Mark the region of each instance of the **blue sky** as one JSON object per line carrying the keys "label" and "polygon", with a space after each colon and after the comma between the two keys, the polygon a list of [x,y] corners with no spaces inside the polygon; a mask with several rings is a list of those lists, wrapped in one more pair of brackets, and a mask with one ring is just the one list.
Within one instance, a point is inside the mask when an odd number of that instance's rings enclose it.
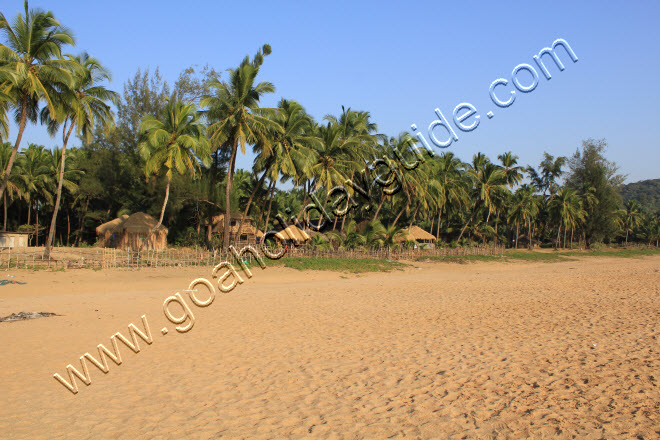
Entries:
{"label": "blue sky", "polygon": [[[140,67],[158,68],[170,84],[186,66],[208,64],[222,71],[238,64],[246,54],[252,54],[265,42],[274,50],[262,66],[261,79],[273,82],[278,90],[263,103],[273,107],[281,97],[299,100],[316,119],[341,112],[341,106],[370,111],[381,132],[394,136],[415,122],[425,133],[437,107],[449,119],[456,104],[469,101],[481,115],[479,128],[469,133],[457,131],[459,140],[447,148],[466,161],[478,150],[492,158],[509,149],[520,156],[520,163],[537,165],[544,150],[556,156],[573,154],[584,138],[605,138],[610,146],[606,156],[617,163],[630,182],[660,177],[660,112],[656,106],[660,99],[660,31],[660,1],[608,2],[500,2],[488,5],[483,2],[294,2],[130,1],[96,2],[84,1],[57,2],[31,1],[30,6],[51,9],[57,18],[76,33],[78,43],[72,52],[85,50],[101,59],[114,73],[113,89],[121,92],[124,81]],[[559,37],[568,41],[580,60],[574,64],[561,52],[566,68],[562,73],[552,66],[550,82],[542,76],[533,93],[517,93],[515,104],[501,110],[489,99],[489,84],[500,77],[510,80],[513,68],[522,62],[534,65],[532,57]],[[23,140],[51,146],[58,144],[39,127],[29,127]],[[2,13],[11,18],[22,8],[22,1],[3,2]],[[238,167],[250,168],[252,156],[239,158]],[[531,76],[520,73],[521,83],[531,82]],[[492,120],[485,117],[487,110],[494,113]]]}

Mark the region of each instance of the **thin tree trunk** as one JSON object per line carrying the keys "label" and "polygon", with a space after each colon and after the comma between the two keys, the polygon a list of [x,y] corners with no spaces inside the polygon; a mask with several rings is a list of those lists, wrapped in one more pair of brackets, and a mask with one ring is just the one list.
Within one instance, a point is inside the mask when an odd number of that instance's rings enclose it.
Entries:
{"label": "thin tree trunk", "polygon": [[[43,258],[47,258],[50,256],[51,248],[55,233],[56,221],[60,205],[61,199],[65,167],[65,157],[68,141],[74,127],[74,121],[71,121],[71,124],[67,133],[63,140],[62,154],[60,168],[57,191],[56,201],[49,231],[45,246]],[[66,127],[66,125],[63,129],[63,133]]]}
{"label": "thin tree trunk", "polygon": [[565,250],[566,246],[567,230],[568,229],[564,228],[564,240],[563,247]]}
{"label": "thin tree trunk", "polygon": [[405,209],[405,205],[398,214],[395,219],[392,225],[395,226],[397,223],[399,219],[403,213]]}
{"label": "thin tree trunk", "polygon": [[234,140],[228,171],[226,187],[226,200],[225,206],[226,206],[224,218],[224,228],[223,247],[225,250],[229,248],[230,242],[231,230],[230,232],[231,203],[230,199],[233,180],[234,169],[238,146],[238,136]]}
{"label": "thin tree trunk", "polygon": [[438,222],[437,226],[436,239],[440,240],[439,239],[440,230],[441,222],[442,208],[440,208],[438,212]]}
{"label": "thin tree trunk", "polygon": [[39,226],[38,206],[38,201],[36,201],[35,206],[35,247],[38,247]]}
{"label": "thin tree trunk", "polygon": [[381,194],[381,201],[380,201],[377,209],[372,220],[372,221],[376,220],[381,209],[385,200],[385,198],[384,194]]}
{"label": "thin tree trunk", "polygon": [[460,234],[457,240],[457,242],[460,241],[466,229],[472,220],[476,212],[476,204],[475,207],[474,207],[471,215],[467,222],[462,229]]}
{"label": "thin tree trunk", "polygon": [[573,248],[574,231],[574,228],[572,228],[571,231],[571,236],[570,247],[572,251]]}
{"label": "thin tree trunk", "polygon": [[532,251],[531,250],[532,248],[532,223],[530,219],[528,226],[528,250]]}
{"label": "thin tree trunk", "polygon": [[142,242],[138,248],[138,254],[141,250],[147,244],[149,240],[162,224],[166,207],[169,197],[171,178],[167,177],[166,189],[165,196],[159,219],[156,225]]}
{"label": "thin tree trunk", "polygon": [[77,246],[81,243],[82,239],[82,235],[84,227],[84,221],[88,208],[90,197],[88,196],[86,200],[86,202],[85,207],[81,216],[80,223],[80,227],[78,233],[78,237],[76,237],[76,246]]}
{"label": "thin tree trunk", "polygon": [[518,249],[519,231],[519,223],[516,223],[516,236],[515,249]]}
{"label": "thin tree trunk", "polygon": [[6,231],[7,219],[7,199],[6,194],[7,193],[3,194],[3,200],[4,214],[3,231]]}
{"label": "thin tree trunk", "polygon": [[558,229],[558,233],[557,236],[555,249],[558,250],[560,245],[561,229],[561,224]]}
{"label": "thin tree trunk", "polygon": [[244,220],[248,215],[253,199],[257,191],[262,185],[268,171],[266,169],[257,184],[253,190],[251,195],[247,203],[246,209],[245,209],[243,217],[239,221],[237,236],[240,238],[241,233]]}
{"label": "thin tree trunk", "polygon": [[274,196],[275,182],[276,181],[272,181],[269,187],[270,193],[270,197],[268,209],[266,218],[264,226],[264,230],[263,233],[266,234],[271,211],[273,196]]}
{"label": "thin tree trunk", "polygon": [[626,230],[626,234],[625,245],[627,248],[628,238],[628,230]]}
{"label": "thin tree trunk", "polygon": [[19,124],[19,128],[17,137],[16,141],[9,158],[6,169],[4,170],[4,174],[2,182],[0,186],[0,195],[4,195],[8,182],[9,177],[17,154],[24,131],[26,125],[27,115],[27,104],[28,98],[27,94],[24,94],[22,100],[21,116]]}
{"label": "thin tree trunk", "polygon": [[67,241],[66,239],[67,246],[68,248],[70,241],[70,217],[68,209],[67,210]]}

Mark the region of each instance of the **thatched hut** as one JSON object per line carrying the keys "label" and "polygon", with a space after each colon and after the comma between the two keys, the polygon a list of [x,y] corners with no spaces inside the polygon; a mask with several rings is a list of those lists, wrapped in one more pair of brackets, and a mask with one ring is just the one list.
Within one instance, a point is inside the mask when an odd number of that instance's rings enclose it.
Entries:
{"label": "thatched hut", "polygon": [[130,216],[125,214],[115,219],[102,224],[96,228],[96,233],[98,237],[99,241],[99,245],[102,247],[115,247],[113,244],[117,236],[113,233],[114,229],[124,223]]}
{"label": "thatched hut", "polygon": [[435,247],[436,237],[419,227],[413,224],[411,227],[404,231],[404,233],[399,240],[400,242],[409,241],[413,241],[420,244],[421,248],[431,249]]}
{"label": "thatched hut", "polygon": [[[143,250],[147,249],[152,250],[162,250],[166,248],[167,244],[167,237],[168,229],[161,224],[151,237],[149,235],[152,230],[157,224],[157,220],[147,214],[142,212],[138,212],[126,217],[125,219],[121,217],[98,227],[97,232],[98,235],[104,235],[109,234],[109,236],[101,245],[105,247],[110,247],[124,249],[139,249],[144,244]],[[116,222],[112,228],[103,228],[106,224]]]}
{"label": "thatched hut", "polygon": [[[256,228],[253,223],[253,219],[240,213],[231,213],[230,226],[231,239],[238,242],[252,244],[256,243],[256,238],[262,235]],[[224,224],[225,218],[224,214],[220,214],[211,218],[211,221],[206,223],[209,230],[209,238],[214,233],[220,234],[222,237],[224,233]],[[242,223],[240,235],[238,237],[238,230],[242,219]]]}
{"label": "thatched hut", "polygon": [[305,243],[311,241],[311,237],[303,230],[297,226],[292,224],[281,230],[274,235],[285,242],[293,241],[293,239],[297,240],[300,243]]}

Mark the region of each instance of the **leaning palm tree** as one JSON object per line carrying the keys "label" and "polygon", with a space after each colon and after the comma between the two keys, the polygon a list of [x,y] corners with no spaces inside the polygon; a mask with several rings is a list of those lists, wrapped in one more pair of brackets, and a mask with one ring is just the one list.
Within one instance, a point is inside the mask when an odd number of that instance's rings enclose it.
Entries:
{"label": "leaning palm tree", "polygon": [[200,102],[201,107],[205,107],[203,113],[210,124],[209,129],[210,138],[214,147],[219,148],[225,146],[231,150],[229,163],[225,199],[224,232],[224,249],[228,248],[230,243],[231,191],[236,159],[239,146],[242,154],[246,152],[245,144],[267,144],[269,131],[281,131],[276,122],[267,118],[277,111],[273,109],[260,108],[259,103],[262,96],[275,91],[274,85],[269,82],[260,82],[255,84],[264,56],[271,54],[271,49],[269,45],[264,45],[257,53],[252,61],[247,56],[238,68],[229,70],[229,78],[227,82],[214,79],[209,84],[212,93],[203,97]]}
{"label": "leaning palm tree", "polygon": [[[8,181],[6,190],[3,196],[4,217],[2,230],[6,232],[7,222],[7,212],[8,202],[14,200],[14,197],[21,197],[21,191],[17,183],[17,177],[15,172]],[[0,144],[0,168],[3,174],[5,169],[12,151],[12,145],[7,142]]]}
{"label": "leaning palm tree", "polygon": [[161,225],[168,200],[173,171],[177,172],[182,175],[189,173],[193,176],[200,167],[200,162],[205,166],[210,166],[210,149],[203,125],[195,105],[177,100],[173,94],[167,101],[162,118],[158,119],[151,115],[145,116],[140,126],[140,131],[143,139],[138,145],[141,154],[146,161],[145,171],[148,177],[153,174],[164,173],[166,181],[165,197],[158,222],[140,246],[139,251]]}
{"label": "leaning palm tree", "polygon": [[0,71],[12,73],[12,80],[4,79],[0,86],[0,92],[10,98],[13,103],[15,120],[18,125],[18,134],[0,186],[0,197],[4,193],[21,141],[27,122],[37,122],[39,101],[45,101],[54,120],[56,111],[53,101],[63,87],[72,86],[72,71],[77,69],[73,62],[61,58],[61,48],[66,45],[74,45],[74,38],[71,32],[57,21],[51,12],[45,12],[39,9],[28,9],[28,2],[25,0],[25,15],[18,14],[11,25],[2,13],[0,13],[0,30],[4,35],[4,43],[0,43]]}
{"label": "leaning palm tree", "polygon": [[49,122],[49,128],[53,133],[61,124],[63,145],[61,152],[56,200],[44,253],[44,258],[49,257],[55,232],[56,222],[61,200],[65,169],[66,149],[70,137],[75,128],[78,136],[89,142],[95,128],[106,128],[112,123],[114,118],[110,107],[106,102],[117,103],[119,95],[115,92],[106,89],[102,83],[111,79],[110,72],[96,59],[83,52],[80,56],[67,55],[67,59],[81,66],[74,74],[73,86],[60,95],[54,100],[58,119],[52,119],[47,112],[42,111],[42,120]]}

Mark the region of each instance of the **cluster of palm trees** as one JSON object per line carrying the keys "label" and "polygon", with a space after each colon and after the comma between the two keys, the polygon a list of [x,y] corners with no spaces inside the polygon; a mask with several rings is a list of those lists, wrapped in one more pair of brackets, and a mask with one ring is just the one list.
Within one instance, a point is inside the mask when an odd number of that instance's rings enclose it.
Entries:
{"label": "cluster of palm trees", "polygon": [[[207,212],[208,217],[224,211],[224,231],[230,231],[232,215],[240,209],[245,216],[258,217],[259,228],[268,229],[277,213],[300,220],[305,205],[315,196],[329,206],[333,202],[330,189],[344,184],[360,207],[333,222],[328,241],[314,237],[315,246],[329,246],[330,240],[350,249],[359,246],[391,247],[400,241],[403,229],[418,223],[440,241],[459,244],[495,242],[518,247],[522,237],[530,248],[534,242],[553,242],[556,247],[566,247],[586,237],[585,225],[590,207],[599,202],[592,188],[579,189],[559,185],[566,159],[546,155],[538,168],[518,165],[518,157],[507,151],[492,161],[481,152],[465,163],[450,152],[420,158],[416,138],[405,132],[393,138],[380,133],[369,112],[343,108],[339,116],[327,115],[319,123],[297,101],[281,99],[275,109],[261,106],[263,96],[276,92],[273,83],[258,80],[262,64],[272,49],[266,44],[252,57],[247,57],[229,72],[226,81],[215,77],[205,83],[205,94],[187,100],[176,91],[169,96],[161,112],[142,115],[137,150],[148,182],[165,182],[157,229],[166,217],[172,184],[189,182],[198,198],[176,206],[179,211],[201,218],[200,202],[208,204],[216,212]],[[48,12],[28,9],[26,1],[25,10],[11,25],[0,13],[0,28],[7,42],[0,46],[0,137],[7,139],[9,111],[13,111],[18,130],[15,142],[1,144],[2,182],[0,193],[7,220],[7,205],[17,198],[27,205],[27,225],[34,210],[53,210],[45,248],[48,255],[56,233],[57,218],[63,199],[63,188],[68,191],[67,219],[72,206],[89,204],[89,198],[75,197],[81,172],[74,155],[92,154],[78,149],[66,152],[72,133],[81,138],[84,145],[113,131],[114,117],[110,104],[117,104],[119,96],[105,87],[111,76],[98,60],[84,53],[77,56],[61,54],[64,47],[74,45],[73,35]],[[627,206],[619,221],[621,237],[658,241],[658,215],[643,218],[639,206]],[[34,144],[19,152],[26,123],[44,123],[51,134],[61,133],[63,147],[50,151]],[[256,156],[251,170],[236,170],[236,159],[250,147]],[[228,158],[223,176],[210,163],[216,163],[220,152]],[[385,175],[394,183],[390,186],[377,185],[375,181]],[[233,237],[228,233],[223,235],[223,247],[228,247]],[[277,188],[279,183],[292,186],[287,192]],[[241,215],[237,236],[243,226]],[[79,222],[82,232],[84,213]],[[523,183],[526,174],[530,183]]]}

